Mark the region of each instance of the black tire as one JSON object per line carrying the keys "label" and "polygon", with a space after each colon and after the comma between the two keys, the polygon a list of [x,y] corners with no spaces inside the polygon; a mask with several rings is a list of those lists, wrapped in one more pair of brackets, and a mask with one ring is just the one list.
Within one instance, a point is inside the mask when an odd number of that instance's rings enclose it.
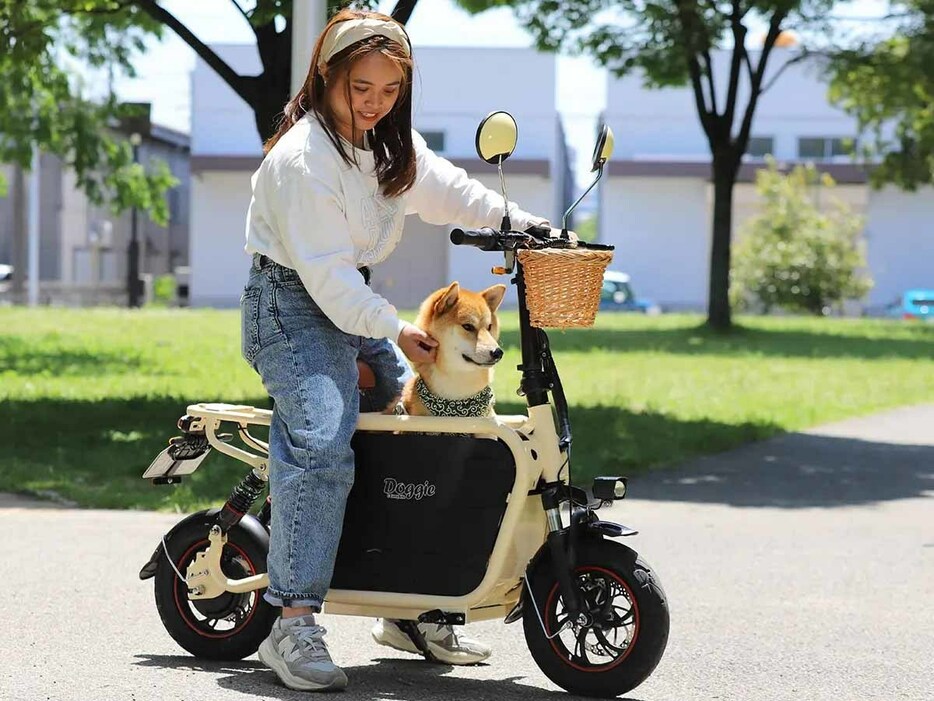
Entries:
{"label": "black tire", "polygon": [[[526,641],[534,660],[547,677],[570,693],[598,697],[615,697],[636,687],[652,673],[663,655],[669,635],[669,612],[665,594],[659,581],[649,565],[633,550],[617,542],[587,537],[579,542],[575,573],[591,613],[591,625],[581,626],[562,618],[563,602],[549,556],[536,564],[530,578],[535,604],[524,591],[523,622]],[[536,603],[542,616],[540,621],[535,609]],[[568,625],[564,631],[554,635],[563,625]],[[543,632],[542,621],[549,637]]]}
{"label": "black tire", "polygon": [[[277,614],[276,610],[262,598],[262,590],[241,594],[225,593],[215,599],[189,600],[187,585],[179,578],[164,554],[160,554],[154,578],[155,603],[161,619],[167,631],[180,646],[198,658],[229,661],[242,659],[254,653],[270,631]],[[269,540],[238,524],[228,532],[228,539],[222,555],[222,569],[228,577],[237,579],[265,572]],[[172,532],[167,539],[169,556],[183,576],[195,555],[208,547],[207,533],[214,522],[215,510],[203,513],[203,518],[192,518]]]}

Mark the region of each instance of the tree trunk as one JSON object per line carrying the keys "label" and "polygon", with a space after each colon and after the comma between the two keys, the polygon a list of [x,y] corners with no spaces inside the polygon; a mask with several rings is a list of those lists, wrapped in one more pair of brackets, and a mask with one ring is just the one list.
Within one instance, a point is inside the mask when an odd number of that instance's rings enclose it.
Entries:
{"label": "tree trunk", "polygon": [[259,95],[253,107],[256,127],[262,142],[265,143],[276,131],[281,118],[284,107],[291,97],[287,90],[268,90]]}
{"label": "tree trunk", "polygon": [[731,312],[729,298],[729,277],[730,271],[733,193],[738,167],[732,163],[732,159],[714,156],[713,165],[714,194],[708,306],[707,326],[719,331],[729,331],[731,327]]}

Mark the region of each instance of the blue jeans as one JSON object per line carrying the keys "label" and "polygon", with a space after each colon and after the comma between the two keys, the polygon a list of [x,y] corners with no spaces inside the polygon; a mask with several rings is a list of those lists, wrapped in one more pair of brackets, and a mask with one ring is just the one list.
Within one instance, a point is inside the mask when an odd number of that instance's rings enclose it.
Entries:
{"label": "blue jeans", "polygon": [[[354,480],[354,456],[350,445],[360,411],[381,411],[397,396],[412,373],[400,349],[386,338],[377,340],[347,334],[337,328],[311,299],[296,272],[256,254],[241,301],[243,358],[257,371],[274,403],[269,438],[270,493],[272,500],[270,549],[267,561],[270,584],[263,597],[273,606],[320,608],[330,584],[342,528],[346,501]],[[371,365],[377,380],[375,388],[363,394],[357,389],[357,357]]]}

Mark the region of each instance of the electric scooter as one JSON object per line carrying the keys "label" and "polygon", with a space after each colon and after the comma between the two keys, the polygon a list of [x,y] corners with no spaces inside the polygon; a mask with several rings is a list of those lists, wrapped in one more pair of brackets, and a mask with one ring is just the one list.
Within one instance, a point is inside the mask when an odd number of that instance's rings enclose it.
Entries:
{"label": "electric scooter", "polygon": [[[588,491],[570,483],[572,433],[567,402],[544,328],[529,303],[528,277],[533,255],[612,255],[612,247],[575,241],[566,231],[567,216],[598,181],[614,146],[612,132],[604,125],[594,152],[595,181],[566,212],[561,237],[512,231],[506,214],[501,229],[452,230],[451,242],[504,254],[504,264],[493,272],[512,274],[518,293],[522,364],[519,392],[529,405],[526,415],[479,418],[361,414],[352,445],[355,456],[355,482],[349,496],[333,578],[323,606],[324,613],[397,619],[427,660],[433,658],[415,622],[461,625],[496,618],[508,624],[521,620],[530,654],[545,675],[570,693],[610,698],[635,688],[652,673],[664,653],[669,633],[669,609],[658,575],[638,553],[619,541],[638,531],[597,517],[598,507],[626,497],[626,477],[597,477]],[[155,605],[168,633],[190,654],[212,660],[237,660],[255,653],[279,612],[263,600],[271,505],[268,497],[255,509],[268,484],[268,444],[250,433],[251,427],[269,427],[272,411],[247,406],[203,402],[190,406],[177,424],[181,432],[142,475],[157,485],[174,485],[199,468],[212,449],[246,463],[250,470],[221,507],[191,514],[166,533],[139,576],[154,579]],[[502,166],[516,146],[517,125],[509,113],[493,112],[479,126],[475,142],[481,159],[497,166],[506,197]]]}

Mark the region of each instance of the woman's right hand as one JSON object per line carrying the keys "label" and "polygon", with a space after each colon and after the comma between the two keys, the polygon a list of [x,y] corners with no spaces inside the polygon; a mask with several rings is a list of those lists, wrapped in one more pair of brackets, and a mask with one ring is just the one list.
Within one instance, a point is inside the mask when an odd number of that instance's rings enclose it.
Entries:
{"label": "woman's right hand", "polygon": [[398,337],[397,343],[408,359],[414,363],[427,363],[434,362],[437,351],[438,342],[419,328],[411,324],[406,324]]}

